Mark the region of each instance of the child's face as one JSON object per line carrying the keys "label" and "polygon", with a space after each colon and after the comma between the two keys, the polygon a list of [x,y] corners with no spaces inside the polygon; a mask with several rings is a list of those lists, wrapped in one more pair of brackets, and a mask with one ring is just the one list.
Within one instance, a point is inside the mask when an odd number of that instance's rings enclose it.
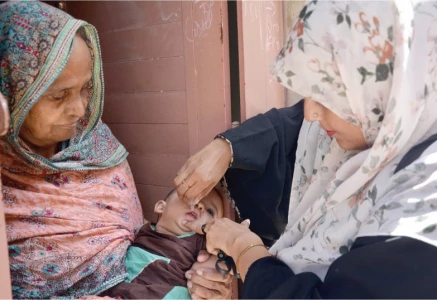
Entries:
{"label": "child's face", "polygon": [[184,202],[180,200],[176,192],[174,192],[168,197],[167,201],[161,200],[156,203],[154,212],[161,215],[156,225],[157,232],[175,235],[179,235],[192,231],[181,223],[185,220],[193,222],[193,225],[200,226],[206,223],[210,220],[223,217],[223,202],[221,197],[217,191],[213,189],[210,193],[197,204],[195,205],[194,210],[191,210],[190,206]]}

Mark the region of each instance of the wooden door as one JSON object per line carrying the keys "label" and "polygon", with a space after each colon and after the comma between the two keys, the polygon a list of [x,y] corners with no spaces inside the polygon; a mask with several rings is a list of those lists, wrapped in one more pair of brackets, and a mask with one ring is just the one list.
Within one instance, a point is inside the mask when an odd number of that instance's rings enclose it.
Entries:
{"label": "wooden door", "polygon": [[288,100],[300,99],[300,96],[290,91],[283,88],[270,73],[269,69],[271,64],[283,46],[284,40],[294,20],[306,2],[305,0],[287,1],[249,0],[237,1],[237,9],[239,44],[240,92],[240,97],[242,121],[255,115],[266,111],[274,107],[279,108],[283,107],[288,104]]}
{"label": "wooden door", "polygon": [[189,157],[212,140],[216,134],[230,127],[230,108],[227,13],[227,3],[223,1],[197,1],[107,1],[67,2],[67,12],[96,26],[101,40],[105,79],[105,102],[103,118],[115,135],[126,147],[130,154],[128,159],[133,172],[146,218],[155,221],[152,209],[155,202],[165,196],[173,186],[172,182],[178,170]]}
{"label": "wooden door", "polygon": [[237,3],[239,39],[240,65],[240,97],[242,121],[257,114],[265,112],[274,107],[284,107],[284,88],[269,74],[269,66],[282,47],[283,41],[283,1],[272,1],[260,0],[258,1],[246,0]]}

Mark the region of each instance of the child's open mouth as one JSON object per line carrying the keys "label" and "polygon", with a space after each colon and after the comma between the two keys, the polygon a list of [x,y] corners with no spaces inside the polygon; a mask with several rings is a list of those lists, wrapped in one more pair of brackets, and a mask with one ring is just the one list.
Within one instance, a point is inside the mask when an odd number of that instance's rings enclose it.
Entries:
{"label": "child's open mouth", "polygon": [[196,212],[194,211],[190,211],[192,212],[188,212],[186,215],[190,217],[188,218],[192,220],[189,221],[196,220],[197,220],[198,216]]}

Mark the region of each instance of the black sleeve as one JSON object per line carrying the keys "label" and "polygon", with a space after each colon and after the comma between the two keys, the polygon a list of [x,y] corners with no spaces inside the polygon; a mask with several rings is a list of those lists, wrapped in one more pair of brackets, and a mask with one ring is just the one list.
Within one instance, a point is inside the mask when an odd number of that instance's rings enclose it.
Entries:
{"label": "black sleeve", "polygon": [[238,126],[221,134],[231,142],[233,150],[234,161],[232,166],[225,175],[229,190],[238,208],[243,219],[248,218],[252,220],[251,229],[261,237],[268,245],[278,238],[283,231],[287,223],[290,192],[298,138],[303,119],[303,100],[297,104],[291,107],[280,109],[273,109],[264,114],[257,115]]}
{"label": "black sleeve", "polygon": [[303,119],[303,100],[295,105],[290,107],[279,109],[272,109],[264,114],[260,114],[247,120],[237,127],[228,130],[221,134],[221,135],[229,140],[232,144],[234,160],[231,169],[237,169],[254,171],[259,174],[263,173],[266,167],[272,159],[272,154],[276,155],[276,159],[280,160],[287,155],[295,153],[297,140]]}
{"label": "black sleeve", "polygon": [[381,236],[379,237],[362,237],[357,239],[349,252],[343,255],[332,263],[323,282],[313,273],[308,272],[295,275],[287,265],[273,257],[263,258],[257,261],[249,268],[243,288],[243,298],[252,299],[270,298],[281,299],[322,299],[326,298],[347,299],[369,299],[373,298],[386,299],[400,299],[437,298],[437,285],[435,279],[437,275],[437,247],[418,240],[406,237],[393,237]]}

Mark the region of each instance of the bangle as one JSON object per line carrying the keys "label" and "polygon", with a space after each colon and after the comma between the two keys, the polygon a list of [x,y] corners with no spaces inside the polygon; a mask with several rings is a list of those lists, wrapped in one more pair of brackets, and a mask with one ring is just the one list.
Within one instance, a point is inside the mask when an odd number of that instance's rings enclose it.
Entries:
{"label": "bangle", "polygon": [[249,250],[254,247],[264,247],[267,251],[269,248],[262,244],[252,244],[250,245],[243,250],[238,257],[236,263],[236,267],[238,271],[239,269],[239,262],[241,257]]}

